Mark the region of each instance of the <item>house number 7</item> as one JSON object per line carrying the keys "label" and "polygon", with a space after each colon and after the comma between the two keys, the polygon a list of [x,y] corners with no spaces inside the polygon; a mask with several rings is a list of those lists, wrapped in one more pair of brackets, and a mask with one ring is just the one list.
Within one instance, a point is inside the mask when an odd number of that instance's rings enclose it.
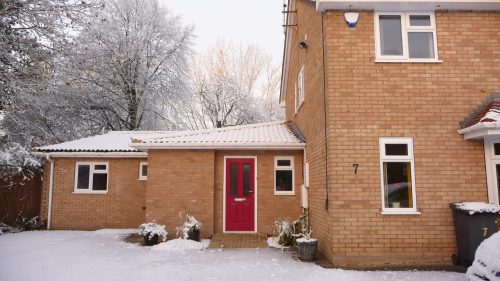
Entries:
{"label": "house number 7", "polygon": [[354,172],[356,175],[358,170],[359,164],[356,163],[352,165],[354,168]]}

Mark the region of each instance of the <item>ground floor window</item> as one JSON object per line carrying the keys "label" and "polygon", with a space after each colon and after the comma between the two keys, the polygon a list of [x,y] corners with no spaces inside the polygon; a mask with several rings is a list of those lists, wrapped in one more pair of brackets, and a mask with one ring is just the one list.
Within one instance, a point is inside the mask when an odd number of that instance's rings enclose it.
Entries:
{"label": "ground floor window", "polygon": [[78,162],[76,163],[75,180],[75,192],[90,192],[103,193],[107,192],[108,188],[108,163],[88,163]]}
{"label": "ground floor window", "polygon": [[494,140],[485,140],[484,145],[485,156],[486,164],[487,180],[488,190],[488,201],[493,204],[500,205],[500,139]]}
{"label": "ground floor window", "polygon": [[147,162],[140,162],[139,169],[139,180],[147,180],[148,164]]}
{"label": "ground floor window", "polygon": [[416,212],[415,182],[414,173],[413,140],[410,138],[380,138],[380,154],[381,176],[382,198],[382,211],[388,213],[401,213]]}
{"label": "ground floor window", "polygon": [[294,195],[295,190],[294,187],[294,158],[290,156],[276,156],[275,159],[274,169],[275,171],[275,195]]}

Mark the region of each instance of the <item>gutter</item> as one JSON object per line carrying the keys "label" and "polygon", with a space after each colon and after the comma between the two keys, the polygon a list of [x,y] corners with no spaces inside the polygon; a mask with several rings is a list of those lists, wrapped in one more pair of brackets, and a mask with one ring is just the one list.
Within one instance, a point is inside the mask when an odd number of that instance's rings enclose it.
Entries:
{"label": "gutter", "polygon": [[178,143],[172,144],[158,143],[148,144],[138,143],[136,144],[132,144],[131,146],[138,149],[169,149],[174,150],[193,149],[197,149],[204,150],[202,149],[219,150],[301,150],[305,148],[306,144],[305,143],[291,144],[293,145],[288,144],[286,145],[282,144],[270,143],[265,145],[243,144],[219,145],[209,144],[211,143],[201,144]]}
{"label": "gutter", "polygon": [[101,152],[32,152],[33,155],[45,157],[49,155],[54,158],[59,157],[93,157],[114,158],[143,158],[147,157],[147,152],[109,152],[105,153]]}
{"label": "gutter", "polygon": [[51,224],[52,206],[52,202],[54,185],[53,181],[54,177],[54,162],[53,158],[50,157],[50,154],[46,154],[46,158],[50,163],[50,169],[49,188],[48,208],[47,221],[47,229],[50,230],[51,228]]}

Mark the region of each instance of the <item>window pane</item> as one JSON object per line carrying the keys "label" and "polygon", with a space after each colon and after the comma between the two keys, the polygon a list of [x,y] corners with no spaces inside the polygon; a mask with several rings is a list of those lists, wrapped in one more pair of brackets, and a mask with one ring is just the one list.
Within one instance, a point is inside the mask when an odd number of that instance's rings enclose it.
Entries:
{"label": "window pane", "polygon": [[292,184],[293,180],[292,175],[292,171],[288,170],[289,171],[276,171],[276,191],[292,191]]}
{"label": "window pane", "polygon": [[88,165],[79,165],[78,168],[77,185],[77,189],[88,189],[89,187],[89,178],[90,166]]}
{"label": "window pane", "polygon": [[380,35],[380,39],[381,55],[399,56],[403,56],[402,34],[401,27],[401,16],[397,15],[385,15],[383,16],[379,16]]}
{"label": "window pane", "polygon": [[410,58],[435,58],[434,49],[433,32],[408,32],[408,40],[409,54]]}
{"label": "window pane", "polygon": [[231,165],[230,163],[230,195],[233,196],[237,196],[237,188],[238,166],[236,163],[232,163]]}
{"label": "window pane", "polygon": [[497,202],[500,202],[500,165],[497,164],[496,167],[496,173],[497,187],[498,191],[497,193],[499,197],[498,199],[499,201]]}
{"label": "window pane", "polygon": [[407,144],[385,144],[385,151],[386,155],[391,156],[402,156],[400,155],[407,156],[408,154],[408,148]]}
{"label": "window pane", "polygon": [[412,208],[412,198],[411,175],[411,164],[408,162],[384,162],[384,182],[385,204],[385,208]]}
{"label": "window pane", "polygon": [[291,166],[291,160],[277,160],[277,166],[284,166],[288,167]]}
{"label": "window pane", "polygon": [[95,165],[94,168],[96,170],[106,170],[106,166],[108,165]]}
{"label": "window pane", "polygon": [[250,191],[251,173],[251,165],[249,164],[244,164],[243,169],[243,194],[244,196],[248,196],[250,195]]}
{"label": "window pane", "polygon": [[92,189],[94,190],[103,191],[107,190],[107,180],[108,176],[106,173],[100,174],[102,173],[95,173],[97,174],[93,174],[93,184]]}
{"label": "window pane", "polygon": [[496,155],[500,155],[500,143],[495,143],[494,146],[494,154]]}
{"label": "window pane", "polygon": [[410,15],[410,26],[431,26],[431,20],[429,15]]}
{"label": "window pane", "polygon": [[142,165],[142,173],[141,171],[142,176],[146,176],[145,177],[147,176],[148,166],[149,165]]}

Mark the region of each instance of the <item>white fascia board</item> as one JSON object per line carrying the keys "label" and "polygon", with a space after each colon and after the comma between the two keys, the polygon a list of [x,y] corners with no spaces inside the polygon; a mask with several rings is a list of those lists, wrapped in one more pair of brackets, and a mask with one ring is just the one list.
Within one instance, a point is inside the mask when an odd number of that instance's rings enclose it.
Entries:
{"label": "white fascia board", "polygon": [[432,1],[428,0],[413,0],[409,1],[395,0],[387,0],[383,1],[371,0],[316,0],[316,7],[317,11],[334,10],[371,10],[385,12],[415,12],[445,10],[458,10],[495,11],[500,10],[500,0],[482,0],[478,1],[464,0],[436,0]]}
{"label": "white fascia board", "polygon": [[225,145],[217,144],[187,144],[183,143],[177,144],[173,144],[156,143],[152,144],[134,144],[130,146],[139,149],[168,149],[177,150],[194,149],[227,150],[303,150],[307,144],[302,143],[294,144],[268,143],[260,145],[252,144],[223,144]]}
{"label": "white fascia board", "polygon": [[500,128],[478,128],[474,130],[466,130],[468,131],[463,130],[459,130],[459,133],[464,135],[464,139],[466,140],[479,139],[483,139],[488,138],[494,136],[500,136]]}
{"label": "white fascia board", "polygon": [[32,154],[38,156],[58,158],[69,157],[94,158],[147,158],[148,155],[147,152],[32,152]]}

